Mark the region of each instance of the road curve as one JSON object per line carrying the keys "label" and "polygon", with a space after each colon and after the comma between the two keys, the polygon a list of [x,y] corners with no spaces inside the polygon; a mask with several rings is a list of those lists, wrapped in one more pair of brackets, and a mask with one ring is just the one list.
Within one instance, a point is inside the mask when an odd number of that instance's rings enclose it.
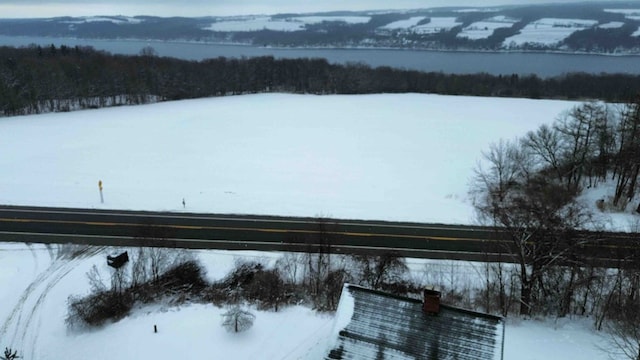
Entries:
{"label": "road curve", "polygon": [[[393,251],[403,256],[428,258],[482,261],[512,261],[506,250],[511,244],[505,233],[490,227],[375,221],[245,215],[180,213],[11,206],[0,206],[0,241],[56,243],[75,243],[112,246],[157,246],[183,248],[280,251],[330,251],[336,253],[376,253]],[[603,262],[614,262],[636,244],[633,234],[619,233],[593,233],[583,232],[585,238],[598,239],[584,248],[587,253]]]}

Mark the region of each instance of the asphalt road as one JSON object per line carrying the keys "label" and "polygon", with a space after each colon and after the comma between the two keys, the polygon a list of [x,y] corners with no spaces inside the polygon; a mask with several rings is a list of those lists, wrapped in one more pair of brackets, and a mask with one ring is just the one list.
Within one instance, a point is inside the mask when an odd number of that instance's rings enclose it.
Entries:
{"label": "asphalt road", "polygon": [[[330,251],[334,253],[379,253],[393,251],[402,256],[441,259],[508,262],[513,260],[506,252],[510,242],[506,234],[488,227],[374,221],[234,215],[146,212],[132,211],[33,207],[0,206],[0,241],[43,243],[68,243],[116,246],[156,246],[182,248],[279,251]],[[636,234],[610,233],[584,233],[583,237],[593,240],[581,250],[604,265],[613,265],[636,249]]]}

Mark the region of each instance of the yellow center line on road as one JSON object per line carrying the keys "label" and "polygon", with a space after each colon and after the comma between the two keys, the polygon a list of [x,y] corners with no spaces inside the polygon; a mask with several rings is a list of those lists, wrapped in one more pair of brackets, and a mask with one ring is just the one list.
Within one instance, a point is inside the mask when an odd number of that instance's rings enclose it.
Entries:
{"label": "yellow center line on road", "polygon": [[[249,231],[269,233],[296,234],[318,234],[319,231],[312,230],[290,229],[254,228],[211,226],[173,225],[160,224],[154,225],[149,225],[134,223],[108,222],[84,221],[57,220],[39,219],[22,219],[0,218],[0,222],[40,223],[75,225],[108,226],[115,226],[138,227],[142,228],[150,226],[157,228],[181,229],[192,230],[206,230]],[[345,232],[333,231],[326,231],[325,234],[330,235],[339,235],[357,237],[366,237],[385,236],[406,239],[432,240],[441,241],[461,241],[500,242],[500,240],[485,239],[463,238],[422,235],[395,234],[381,233]]]}

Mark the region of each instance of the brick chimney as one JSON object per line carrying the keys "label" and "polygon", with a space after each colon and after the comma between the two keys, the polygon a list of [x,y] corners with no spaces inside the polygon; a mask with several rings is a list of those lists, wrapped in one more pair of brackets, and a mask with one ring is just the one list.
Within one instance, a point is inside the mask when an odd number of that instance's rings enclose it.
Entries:
{"label": "brick chimney", "polygon": [[441,294],[439,291],[428,289],[424,289],[424,294],[423,311],[428,314],[433,315],[438,315],[440,308],[440,300]]}

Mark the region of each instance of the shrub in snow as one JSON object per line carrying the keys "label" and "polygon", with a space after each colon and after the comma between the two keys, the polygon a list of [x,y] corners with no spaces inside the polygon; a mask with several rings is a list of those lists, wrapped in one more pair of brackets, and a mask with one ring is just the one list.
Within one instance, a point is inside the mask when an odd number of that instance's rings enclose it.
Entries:
{"label": "shrub in snow", "polygon": [[246,310],[241,308],[239,305],[235,305],[222,315],[223,319],[222,325],[227,331],[232,332],[240,332],[245,331],[252,327],[255,319],[255,315],[250,312]]}
{"label": "shrub in snow", "polygon": [[129,312],[133,305],[133,298],[130,293],[126,292],[119,293],[114,291],[103,291],[105,292],[93,293],[86,297],[69,296],[68,301],[68,312],[66,320],[67,325],[72,328],[80,328],[84,326],[99,326],[110,320],[118,320],[126,316]]}
{"label": "shrub in snow", "polygon": [[[128,315],[131,309],[135,303],[148,303],[155,302],[168,298],[175,303],[181,303],[191,300],[199,300],[203,299],[202,292],[207,286],[202,274],[201,266],[197,261],[182,259],[180,263],[170,262],[176,265],[154,275],[146,278],[146,282],[132,281],[132,276],[127,272],[130,266],[121,268],[112,273],[111,282],[111,288],[108,288],[95,267],[88,273],[92,291],[89,295],[84,297],[70,296],[68,300],[68,312],[66,320],[68,326],[72,328],[80,328],[86,326],[99,326],[109,321],[116,321]],[[135,268],[131,271],[136,272],[141,268]],[[139,281],[144,277],[138,277]]]}
{"label": "shrub in snow", "polygon": [[381,255],[363,255],[355,256],[356,264],[356,269],[360,284],[373,289],[380,289],[387,285],[394,284],[403,281],[408,269],[404,259],[394,252],[387,252]]}
{"label": "shrub in snow", "polygon": [[0,360],[12,360],[21,358],[21,357],[17,355],[17,351],[15,349],[12,353],[12,349],[10,348],[5,348],[4,355],[5,356],[0,357]]}

